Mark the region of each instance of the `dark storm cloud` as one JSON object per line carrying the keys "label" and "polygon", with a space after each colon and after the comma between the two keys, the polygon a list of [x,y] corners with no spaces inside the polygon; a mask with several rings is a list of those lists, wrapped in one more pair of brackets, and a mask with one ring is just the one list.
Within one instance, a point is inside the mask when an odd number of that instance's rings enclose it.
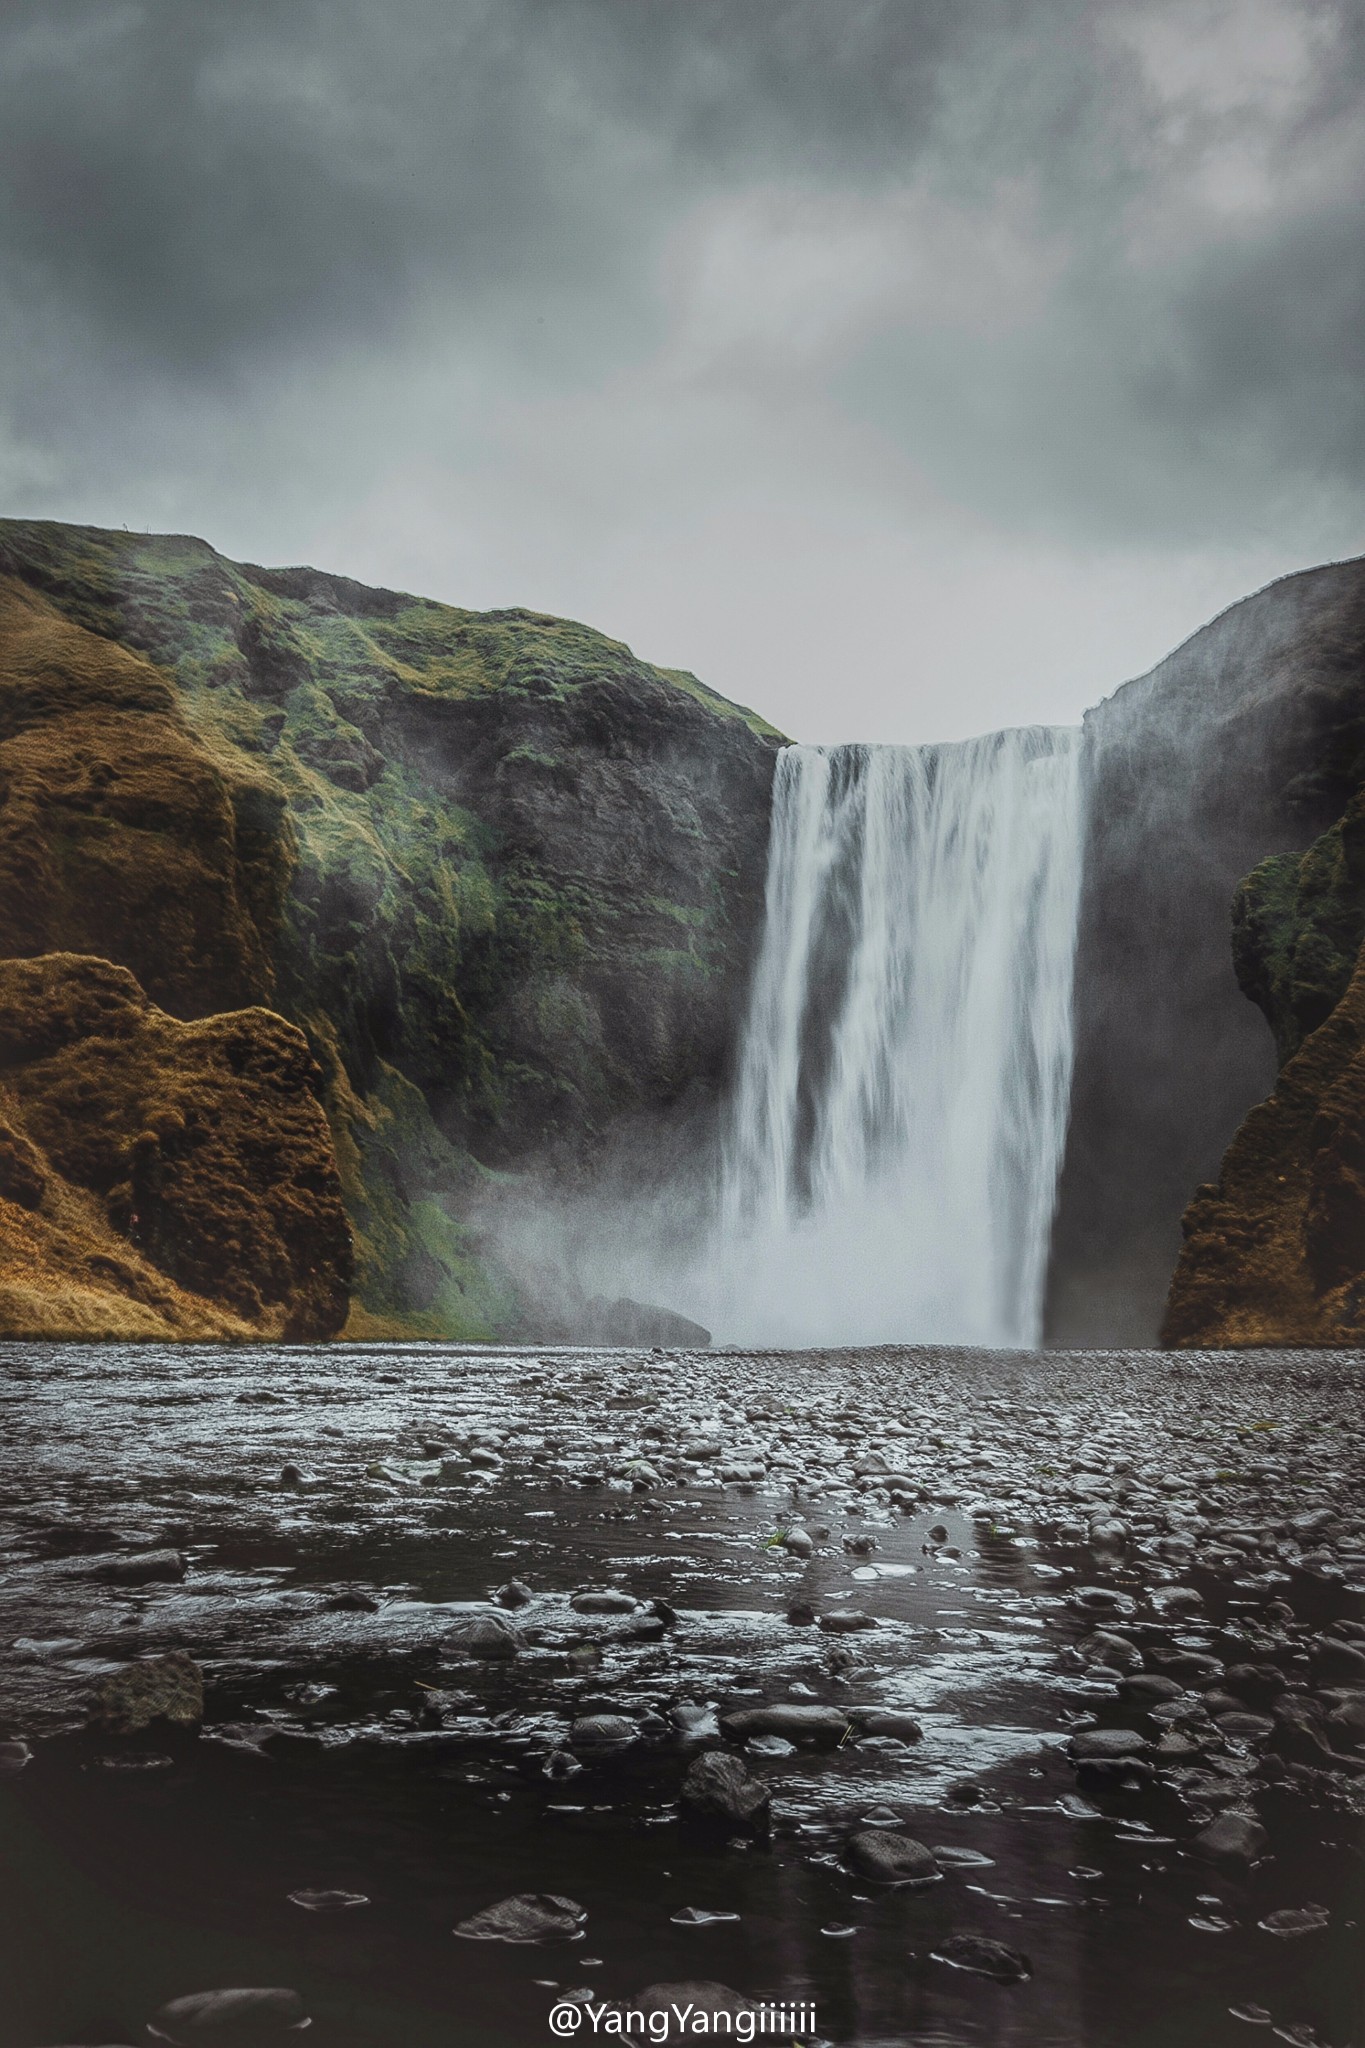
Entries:
{"label": "dark storm cloud", "polygon": [[[298,367],[350,360],[367,374],[427,323],[479,381],[485,401],[515,400],[520,380],[566,392],[667,352],[693,286],[670,286],[690,224],[730,249],[735,336],[717,341],[701,375],[735,395],[783,386],[792,415],[832,404],[943,495],[1001,521],[1084,533],[1213,537],[1260,490],[1365,490],[1363,25],[1359,0],[364,0],[11,0],[0,33],[1,464],[56,496],[82,468],[189,465],[186,407],[201,406],[220,433]],[[844,317],[798,361],[783,356],[835,306]]]}
{"label": "dark storm cloud", "polygon": [[949,6],[741,4],[638,0],[245,0],[27,0],[7,20],[0,91],[0,239],[11,260],[120,338],[132,338],[171,368],[214,365],[337,320],[354,329],[382,322],[436,277],[478,294],[502,280],[599,282],[679,194],[670,173],[698,182],[783,162],[830,174],[914,148],[917,107],[933,94],[933,57],[955,15]]}

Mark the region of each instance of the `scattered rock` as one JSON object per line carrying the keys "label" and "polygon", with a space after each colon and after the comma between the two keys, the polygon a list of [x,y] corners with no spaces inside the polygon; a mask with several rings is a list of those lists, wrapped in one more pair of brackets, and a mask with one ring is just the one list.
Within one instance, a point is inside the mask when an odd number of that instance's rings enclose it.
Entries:
{"label": "scattered rock", "polygon": [[337,1889],[323,1889],[319,1890],[301,1889],[288,1894],[290,1902],[307,1911],[318,1913],[331,1913],[359,1907],[370,1903],[368,1895]]}
{"label": "scattered rock", "polygon": [[1227,1740],[1240,1743],[1257,1743],[1266,1741],[1274,1734],[1275,1724],[1272,1719],[1243,1710],[1236,1710],[1217,1714],[1214,1722],[1220,1734]]}
{"label": "scattered rock", "polygon": [[636,1644],[661,1641],[666,1633],[666,1625],[662,1618],[652,1613],[630,1615],[604,1635],[604,1640],[619,1644]]}
{"label": "scattered rock", "polygon": [[1115,1587],[1104,1585],[1079,1585],[1070,1594],[1070,1603],[1085,1611],[1110,1614],[1131,1612],[1134,1605],[1133,1598]]}
{"label": "scattered rock", "polygon": [[669,1710],[668,1718],[674,1727],[685,1740],[692,1741],[715,1739],[719,1734],[719,1726],[713,1707],[688,1700],[683,1700],[674,1704]]}
{"label": "scattered rock", "polygon": [[1356,1692],[1342,1699],[1327,1717],[1329,1726],[1336,1731],[1338,1739],[1355,1745],[1365,1740],[1365,1692]]}
{"label": "scattered rock", "polygon": [[1152,1608],[1164,1618],[1173,1619],[1196,1614],[1204,1607],[1203,1595],[1194,1587],[1177,1585],[1156,1587],[1150,1591],[1149,1598]]}
{"label": "scattered rock", "polygon": [[[760,2010],[754,2000],[714,1980],[689,1981],[653,1984],[628,2001],[627,2011],[640,2014],[644,2027],[627,2038],[655,2044],[672,2044],[702,2038],[695,2023],[700,2016],[753,2014]],[[717,2027],[706,2031],[718,2035],[723,2031]]]}
{"label": "scattered rock", "polygon": [[624,1749],[637,1741],[639,1732],[636,1722],[622,1714],[598,1713],[579,1717],[574,1720],[569,1730],[568,1741],[573,1750],[605,1752]]}
{"label": "scattered rock", "polygon": [[846,1739],[853,1731],[853,1724],[842,1710],[832,1707],[792,1703],[738,1710],[720,1715],[721,1725],[727,1735],[739,1739],[750,1735],[775,1734],[796,1742],[809,1742],[821,1746],[833,1746]]}
{"label": "scattered rock", "polygon": [[1320,1769],[1347,1768],[1347,1761],[1333,1751],[1327,1731],[1326,1716],[1316,1702],[1297,1694],[1285,1694],[1275,1700],[1272,1711],[1273,1719],[1272,1745],[1277,1754],[1290,1763]]}
{"label": "scattered rock", "polygon": [[461,1939],[496,1940],[514,1944],[529,1944],[558,1939],[575,1939],[580,1936],[587,1917],[586,1909],[566,1897],[545,1893],[526,1893],[509,1897],[459,1923],[453,1931]]}
{"label": "scattered rock", "polygon": [[173,1651],[166,1656],[129,1663],[105,1679],[96,1689],[88,1726],[104,1735],[134,1736],[152,1729],[162,1733],[167,1727],[192,1732],[202,1724],[204,1709],[204,1682],[201,1667],[184,1651]]}
{"label": "scattered rock", "polygon": [[875,1618],[860,1610],[842,1610],[819,1615],[818,1628],[828,1633],[854,1633],[878,1628],[879,1624]]}
{"label": "scattered rock", "polygon": [[17,1775],[32,1761],[32,1751],[27,1741],[21,1738],[0,1740],[0,1777]]}
{"label": "scattered rock", "polygon": [[1079,1644],[1079,1653],[1088,1664],[1102,1666],[1117,1672],[1130,1673],[1141,1669],[1143,1658],[1141,1651],[1127,1638],[1108,1630],[1096,1630]]}
{"label": "scattered rock", "polygon": [[233,1988],[207,1991],[178,1998],[161,2007],[148,2026],[153,2038],[190,2048],[201,2042],[222,2043],[224,2048],[252,2048],[308,2026],[307,2014],[297,1991],[280,1988]]}
{"label": "scattered rock", "polygon": [[941,1876],[940,1868],[932,1850],[909,1836],[880,1828],[867,1828],[852,1835],[845,1844],[844,1857],[846,1864],[860,1876],[889,1884],[926,1883]]}
{"label": "scattered rock", "polygon": [[96,1575],[106,1583],[127,1586],[140,1586],[157,1583],[179,1583],[187,1576],[187,1561],[180,1552],[170,1549],[157,1549],[103,1562]]}
{"label": "scattered rock", "polygon": [[349,1585],[333,1589],[324,1604],[327,1611],[361,1613],[376,1613],[380,1610],[381,1602],[372,1592],[363,1586]]}
{"label": "scattered rock", "polygon": [[1203,1651],[1178,1649],[1157,1649],[1152,1652],[1153,1659],[1167,1675],[1182,1682],[1186,1688],[1205,1691],[1223,1680],[1226,1668],[1219,1659]]}
{"label": "scattered rock", "polygon": [[862,1734],[895,1738],[904,1742],[917,1742],[922,1739],[923,1731],[920,1722],[908,1712],[886,1709],[851,1708],[848,1712]]}
{"label": "scattered rock", "polygon": [[765,1785],[753,1777],[739,1757],[719,1751],[707,1751],[693,1761],[684,1778],[679,1796],[682,1810],[693,1818],[704,1821],[718,1821],[756,1831],[767,1825],[770,1808],[770,1793]]}
{"label": "scattered rock", "polygon": [[1313,1685],[1320,1688],[1332,1686],[1355,1687],[1365,1685],[1365,1649],[1334,1637],[1318,1636],[1310,1648],[1310,1674]]}
{"label": "scattered rock", "polygon": [[1140,1672],[1123,1678],[1119,1687],[1120,1697],[1131,1702],[1147,1705],[1167,1703],[1182,1697],[1184,1689],[1174,1678],[1157,1674]]}
{"label": "scattered rock", "polygon": [[1149,1748],[1146,1739],[1134,1730],[1118,1728],[1099,1728],[1077,1732],[1071,1738],[1070,1745],[1073,1756],[1079,1761],[1104,1760],[1123,1760],[1143,1754]]}
{"label": "scattered rock", "polygon": [[1196,1853],[1208,1860],[1235,1866],[1249,1866],[1259,1859],[1268,1845],[1269,1837],[1263,1825],[1251,1815],[1230,1811],[1220,1814],[1196,1835],[1192,1846]]}
{"label": "scattered rock", "polygon": [[445,1648],[454,1654],[485,1660],[509,1659],[515,1657],[526,1645],[520,1630],[501,1612],[491,1611],[457,1625],[446,1638]]}
{"label": "scattered rock", "polygon": [[988,1938],[973,1934],[963,1933],[949,1936],[932,1950],[934,1959],[958,1969],[987,1976],[1000,1983],[1015,1983],[1029,1980],[1033,1974],[1032,1961],[1025,1955]]}
{"label": "scattered rock", "polygon": [[608,1588],[604,1589],[588,1589],[575,1593],[571,1598],[570,1605],[576,1612],[586,1614],[617,1615],[634,1614],[639,1604],[633,1595],[618,1589]]}
{"label": "scattered rock", "polygon": [[1301,1908],[1284,1908],[1270,1913],[1258,1921],[1258,1926],[1264,1931],[1281,1938],[1295,1938],[1325,1930],[1330,1925],[1331,1915],[1328,1909],[1318,1904],[1309,1904]]}

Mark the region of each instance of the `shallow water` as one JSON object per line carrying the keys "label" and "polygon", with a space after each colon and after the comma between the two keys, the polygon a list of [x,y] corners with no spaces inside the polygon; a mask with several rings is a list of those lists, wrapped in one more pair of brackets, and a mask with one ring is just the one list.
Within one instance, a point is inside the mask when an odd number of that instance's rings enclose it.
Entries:
{"label": "shallow water", "polygon": [[[1327,1769],[1284,1772],[1265,1736],[1225,1735],[1187,1695],[1188,1754],[1157,1751],[1160,1730],[1079,1647],[1098,1625],[1125,1632],[1146,1664],[1186,1647],[1233,1665],[1270,1660],[1299,1686],[1315,1632],[1365,1619],[1365,1374],[1358,1354],[1221,1357],[901,1351],[765,1355],[470,1351],[426,1346],[235,1351],[10,1346],[0,1382],[0,1734],[29,1737],[34,1761],[0,1783],[0,1927],[7,1948],[0,2048],[135,2041],[165,1999],[225,1984],[290,1984],[304,1995],[319,2048],[542,2043],[558,1995],[627,2000],[656,1980],[716,1979],[753,1996],[806,2000],[828,2042],[1218,2048],[1256,2038],[1361,2045],[1364,1804],[1353,1751]],[[679,1701],[725,1710],[791,1700],[914,1711],[921,1741],[858,1733],[829,1750],[747,1745],[742,1754],[773,1792],[770,1839],[699,1835],[678,1817],[677,1789],[696,1748],[669,1719]],[[127,1659],[187,1648],[207,1674],[204,1735],[122,1742],[84,1732],[90,1689]],[[509,1894],[560,1892],[587,1909],[585,1938],[533,1947],[455,1939],[454,1924]],[[847,1834],[878,1808],[940,1853],[942,1880],[920,1889],[877,1887],[843,1868]],[[514,1660],[474,1661],[449,1643],[452,1631],[514,1575],[531,1589]],[[1085,1721],[1138,1729],[1152,1746],[1128,1786],[1079,1778],[1066,1740]],[[1255,1810],[1269,1831],[1269,1854],[1240,1875],[1200,1860],[1193,1837],[1223,1805]],[[945,1965],[934,1950],[964,1931],[1026,1954],[1030,1979],[1005,1985]],[[571,1753],[571,1719],[603,1710],[633,1718],[639,1739],[611,1757]],[[110,1584],[110,1565],[167,1544],[188,1560],[182,1583]],[[619,1618],[574,1612],[570,1593],[609,1585],[668,1608]],[[787,1621],[796,1600],[826,1616],[857,1607],[878,1625],[849,1635]],[[1258,1923],[1309,1903],[1329,1909],[1325,1929],[1286,1937]],[[346,1889],[367,1903],[327,1914],[291,1902],[300,1889]],[[815,1546],[803,1560],[776,1541],[799,1521]],[[1201,1595],[1178,1617],[1160,1608],[1176,1585]],[[334,1605],[359,1587],[376,1611]]]}

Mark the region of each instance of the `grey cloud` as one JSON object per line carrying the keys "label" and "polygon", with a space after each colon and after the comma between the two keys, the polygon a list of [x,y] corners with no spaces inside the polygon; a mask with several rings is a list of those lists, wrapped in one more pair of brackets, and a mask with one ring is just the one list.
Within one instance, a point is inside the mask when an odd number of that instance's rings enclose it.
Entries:
{"label": "grey cloud", "polygon": [[[1360,0],[1231,0],[1232,58],[1286,25],[1320,37],[1301,95],[1283,106],[1211,87],[1165,92],[1144,67],[1141,36],[1153,18],[1217,19],[1205,0],[11,0],[0,27],[0,467],[20,508],[82,514],[94,481],[147,507],[198,504],[201,528],[255,476],[265,501],[281,484],[273,422],[290,412],[290,489],[325,496],[321,530],[382,459],[377,429],[337,452],[338,416],[368,403],[387,366],[429,396],[430,414],[394,406],[391,466],[469,465],[471,498],[490,418],[619,390],[618,434],[647,447],[636,418],[720,396],[776,447],[785,431],[799,491],[834,490],[804,449],[829,446],[831,418],[896,455],[908,494],[926,490],[1009,533],[1062,535],[1067,545],[1236,545],[1253,508],[1317,488],[1365,506],[1365,231],[1360,130],[1365,28]],[[775,193],[869,235],[873,280],[773,252],[750,217],[756,196]],[[696,366],[697,282],[678,253],[687,232],[714,234],[744,230],[732,286],[735,339]],[[1265,184],[1255,203],[1222,212],[1199,197],[1211,164],[1242,149]],[[896,212],[908,195],[946,221],[927,243]],[[658,500],[701,492],[705,479],[672,469],[653,480]],[[799,350],[842,293],[847,317],[834,339]],[[571,475],[550,479],[571,522],[580,507]]]}
{"label": "grey cloud", "polygon": [[945,59],[974,48],[997,19],[1009,37],[1012,11],[979,0],[473,0],[101,0],[19,0],[0,42],[0,249],[167,370],[188,373],[273,349],[281,337],[341,322],[351,331],[380,326],[437,278],[476,298],[510,279],[592,289],[641,260],[651,235],[697,192],[773,175],[837,182],[904,176],[935,129]]}

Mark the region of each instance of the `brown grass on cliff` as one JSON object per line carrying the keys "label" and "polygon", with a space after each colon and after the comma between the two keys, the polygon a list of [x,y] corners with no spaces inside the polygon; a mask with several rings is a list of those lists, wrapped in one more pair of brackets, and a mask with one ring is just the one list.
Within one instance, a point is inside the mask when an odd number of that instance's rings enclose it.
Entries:
{"label": "brown grass on cliff", "polygon": [[319,1074],[302,1033],[269,1010],[249,1009],[182,1024],[151,1004],[130,972],[101,959],[57,954],[0,962],[0,1334],[12,1336],[243,1337],[323,1338],[335,1334],[346,1318],[352,1249],[328,1127],[314,1089]]}
{"label": "brown grass on cliff", "polygon": [[62,949],[126,961],[153,998],[178,1015],[189,1016],[269,998],[274,987],[269,948],[288,878],[290,840],[282,822],[283,795],[265,778],[211,753],[189,733],[181,718],[174,686],[141,655],[65,620],[42,595],[0,577],[0,953],[16,957]]}
{"label": "brown grass on cliff", "polygon": [[1184,1218],[1185,1243],[1173,1278],[1162,1335],[1164,1345],[1183,1348],[1305,1345],[1355,1347],[1365,1338],[1365,951],[1343,998],[1284,1067],[1270,1097],[1250,1112],[1226,1152],[1218,1182],[1199,1189]]}

